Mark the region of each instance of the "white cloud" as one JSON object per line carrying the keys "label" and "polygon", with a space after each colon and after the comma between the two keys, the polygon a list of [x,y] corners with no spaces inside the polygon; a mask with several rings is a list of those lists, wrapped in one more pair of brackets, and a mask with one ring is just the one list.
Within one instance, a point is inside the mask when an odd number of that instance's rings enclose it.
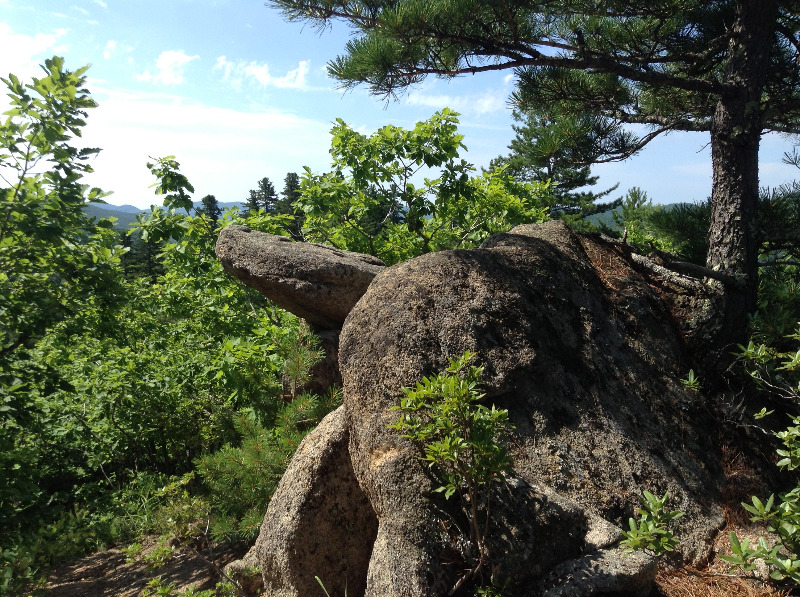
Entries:
{"label": "white cloud", "polygon": [[155,73],[151,73],[149,69],[135,77],[139,81],[167,85],[177,85],[184,82],[184,66],[194,60],[199,59],[199,55],[190,56],[181,50],[175,51],[171,50],[162,52],[156,61]]}
{"label": "white cloud", "polygon": [[15,33],[7,23],[0,21],[0,76],[6,77],[10,72],[23,79],[28,79],[33,76],[38,76],[42,74],[38,66],[46,58],[50,57],[55,53],[61,52],[66,49],[63,44],[59,45],[58,40],[67,34],[67,29],[57,29],[49,34],[39,33],[32,37]]}
{"label": "white cloud", "polygon": [[480,115],[507,110],[507,100],[508,94],[503,90],[498,91],[487,91],[479,95],[453,96],[445,94],[431,95],[418,92],[411,92],[406,99],[407,104],[413,106],[422,106],[440,109],[447,107],[463,114]]}
{"label": "white cloud", "polygon": [[106,45],[103,53],[103,57],[107,60],[110,59],[113,53],[117,48],[118,43],[114,40],[109,40]]}
{"label": "white cloud", "polygon": [[281,88],[304,89],[308,88],[306,79],[310,68],[310,60],[300,61],[297,68],[291,70],[281,77],[275,77],[270,72],[269,65],[265,62],[252,61],[248,63],[244,61],[235,62],[229,61],[224,55],[217,58],[214,70],[222,71],[222,78],[236,89],[240,89],[245,81],[263,88],[270,86]]}
{"label": "white cloud", "polygon": [[102,8],[106,10],[108,6],[106,2],[102,0],[94,0],[95,4],[96,4]]}
{"label": "white cloud", "polygon": [[128,61],[130,64],[133,60],[133,57],[129,55],[133,52],[134,48],[132,46],[121,44],[115,40],[108,40],[104,48],[103,55],[104,59],[108,60],[121,54],[128,54]]}
{"label": "white cloud", "polygon": [[310,61],[304,60],[299,63],[297,68],[289,71],[285,76],[276,78],[273,81],[273,85],[280,88],[301,88],[305,87],[305,79],[310,66]]}
{"label": "white cloud", "polygon": [[90,12],[87,10],[81,7],[74,5],[70,7],[72,8],[71,9],[81,13],[82,15],[87,17],[90,16]]}
{"label": "white cloud", "polygon": [[267,175],[278,188],[287,172],[300,172],[306,164],[316,172],[329,169],[328,140],[329,122],[308,119],[276,110],[266,110],[247,112],[207,105],[174,95],[103,89],[95,86],[92,91],[100,106],[90,112],[83,138],[86,146],[102,148],[102,152],[92,163],[94,170],[86,182],[115,193],[106,200],[118,204],[126,203],[144,207],[161,202],[150,187],[154,180],[145,165],[151,158],[174,155],[196,190],[196,198],[212,193],[221,201],[244,200],[256,181]]}

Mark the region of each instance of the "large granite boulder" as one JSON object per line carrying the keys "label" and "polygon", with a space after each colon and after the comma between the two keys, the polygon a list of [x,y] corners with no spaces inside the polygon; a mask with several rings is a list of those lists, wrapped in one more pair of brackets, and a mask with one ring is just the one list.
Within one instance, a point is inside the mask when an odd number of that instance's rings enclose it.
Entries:
{"label": "large granite boulder", "polygon": [[372,280],[385,266],[382,261],[372,256],[338,250],[321,244],[292,242],[289,238],[256,231],[244,226],[233,225],[221,229],[216,246],[216,254],[226,271],[269,298],[282,308],[303,318],[319,330],[338,330],[352,308],[364,293]]}
{"label": "large granite boulder", "polygon": [[[670,507],[687,512],[675,531],[682,540],[677,557],[700,563],[709,555],[712,537],[723,522],[717,503],[722,474],[707,407],[680,383],[692,363],[687,328],[673,317],[673,305],[688,309],[683,290],[639,268],[619,246],[598,237],[576,236],[559,222],[523,227],[491,238],[481,249],[433,253],[381,271],[349,314],[340,337],[340,365],[344,386],[344,404],[333,425],[315,431],[313,443],[327,452],[317,472],[306,448],[300,449],[268,509],[258,545],[268,594],[306,595],[313,575],[332,575],[325,583],[332,595],[358,595],[375,597],[444,595],[453,588],[468,564],[464,542],[465,519],[459,499],[443,500],[417,448],[390,427],[403,388],[444,369],[451,359],[470,349],[485,369],[482,381],[487,401],[508,410],[515,429],[511,440],[514,474],[492,490],[493,515],[487,541],[493,561],[485,574],[506,587],[508,595],[647,595],[656,570],[653,558],[644,554],[622,557],[618,542],[643,490],[672,495]],[[338,575],[325,545],[340,545],[354,555]],[[346,492],[331,481],[331,469],[346,479]],[[299,561],[306,577],[284,571]],[[694,290],[692,300],[703,302],[702,291]],[[362,522],[350,524],[342,511]],[[306,471],[298,482],[297,466]]]}

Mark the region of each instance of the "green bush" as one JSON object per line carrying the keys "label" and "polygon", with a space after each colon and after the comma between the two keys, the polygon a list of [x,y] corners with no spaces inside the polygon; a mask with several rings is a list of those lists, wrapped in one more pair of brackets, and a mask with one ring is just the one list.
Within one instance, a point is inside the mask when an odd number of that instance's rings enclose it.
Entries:
{"label": "green bush", "polygon": [[628,553],[638,550],[648,550],[659,556],[668,551],[673,551],[679,542],[668,528],[669,523],[681,517],[684,513],[680,511],[666,511],[665,507],[668,500],[667,492],[660,498],[645,490],[640,500],[641,506],[638,510],[639,519],[638,523],[634,518],[629,518],[629,531],[623,531],[624,540],[620,543]]}
{"label": "green bush", "polygon": [[[765,501],[754,495],[749,503],[742,503],[745,510],[751,514],[751,521],[764,523],[770,532],[777,534],[779,541],[773,545],[761,536],[752,546],[747,539],[742,540],[732,531],[729,536],[733,555],[719,557],[742,571],[752,571],[756,565],[756,560],[763,560],[771,569],[770,575],[777,580],[787,579],[800,585],[800,482],[796,479],[794,488],[776,495],[772,494]],[[779,401],[787,410],[795,408],[800,402],[800,351],[795,350],[800,334],[800,330],[787,338],[794,346],[785,351],[751,341],[747,347],[741,346],[739,356],[759,388]],[[800,416],[789,415],[793,424],[784,430],[774,433],[784,446],[776,451],[779,457],[777,466],[789,472],[796,471],[800,464]],[[763,409],[754,416],[759,419],[773,412]]]}
{"label": "green bush", "polygon": [[470,539],[478,554],[477,563],[459,582],[459,584],[480,575],[490,556],[486,542],[491,520],[490,490],[493,483],[502,482],[504,473],[511,472],[511,462],[504,437],[509,430],[508,411],[479,403],[485,396],[479,391],[479,379],[484,368],[468,365],[474,355],[467,351],[460,358],[452,359],[446,371],[433,377],[425,377],[414,389],[404,388],[404,395],[394,409],[400,411],[401,417],[392,426],[421,447],[423,454],[420,459],[427,462],[442,484],[434,490],[443,493],[448,500],[456,492],[462,497],[470,527]]}
{"label": "green bush", "polygon": [[[720,555],[721,559],[745,571],[752,571],[756,565],[755,561],[761,559],[771,568],[770,574],[773,579],[780,580],[788,579],[796,584],[800,584],[800,484],[790,491],[770,496],[764,501],[753,495],[750,504],[741,504],[751,515],[751,521],[765,523],[768,531],[778,534],[779,542],[771,545],[762,537],[758,538],[755,545],[751,546],[747,539],[740,540],[734,531],[729,535],[733,556]],[[778,464],[782,469],[795,470],[800,462],[800,417],[791,417],[794,424],[784,431],[776,433],[786,448],[777,451],[781,459]]]}
{"label": "green bush", "polygon": [[326,243],[341,249],[375,255],[390,265],[435,250],[478,247],[490,234],[506,231],[517,224],[546,220],[545,198],[550,199],[548,185],[539,183],[518,183],[501,168],[476,176],[474,166],[459,157],[463,136],[457,133],[457,113],[445,109],[410,130],[388,125],[369,136],[359,133],[339,119],[332,130],[331,153],[333,157],[333,171],[319,176],[306,169],[301,181],[301,196],[294,206],[305,214],[302,231],[306,240]]}

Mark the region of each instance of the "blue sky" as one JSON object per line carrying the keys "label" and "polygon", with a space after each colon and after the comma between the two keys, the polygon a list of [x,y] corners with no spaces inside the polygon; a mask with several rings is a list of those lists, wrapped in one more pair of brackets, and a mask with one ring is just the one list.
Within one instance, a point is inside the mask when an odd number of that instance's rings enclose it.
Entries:
{"label": "blue sky", "polygon": [[[479,168],[505,152],[513,134],[507,98],[513,87],[511,72],[487,73],[447,81],[430,79],[392,103],[371,96],[363,89],[343,93],[327,75],[324,65],[342,51],[350,33],[343,24],[323,32],[302,23],[289,23],[261,0],[0,0],[0,75],[38,76],[38,63],[55,54],[66,57],[68,69],[90,64],[89,87],[100,106],[90,113],[84,136],[87,145],[103,148],[89,183],[113,192],[108,202],[146,207],[160,201],[149,188],[153,181],[145,165],[149,157],[174,155],[196,190],[196,199],[212,193],[221,201],[243,201],[259,179],[268,176],[280,191],[286,172],[301,172],[304,166],[321,173],[329,167],[330,126],[337,117],[366,134],[388,123],[408,127],[447,106],[461,113],[459,130],[469,151],[463,156]],[[619,195],[632,186],[641,186],[656,203],[702,200],[711,193],[711,169],[707,135],[677,133],[655,141],[637,156],[625,162],[595,166],[594,172],[600,176],[598,190],[620,182]],[[774,135],[762,140],[761,186],[775,186],[794,178],[796,170],[779,162],[784,151],[791,151],[793,141]]]}

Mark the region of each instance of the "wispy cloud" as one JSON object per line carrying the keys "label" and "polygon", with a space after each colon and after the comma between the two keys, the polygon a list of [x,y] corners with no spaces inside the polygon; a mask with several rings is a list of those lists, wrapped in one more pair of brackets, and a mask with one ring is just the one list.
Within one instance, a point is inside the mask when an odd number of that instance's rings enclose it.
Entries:
{"label": "wispy cloud", "polygon": [[504,90],[491,90],[480,94],[472,95],[456,96],[445,94],[427,94],[423,92],[410,92],[405,101],[408,105],[429,107],[437,109],[448,107],[463,114],[468,114],[476,116],[507,110],[508,93]]}
{"label": "wispy cloud", "polygon": [[109,40],[106,44],[103,54],[103,56],[106,60],[110,59],[112,55],[116,50],[118,45],[115,40]]}
{"label": "wispy cloud", "polygon": [[106,2],[102,0],[94,0],[94,3],[101,7],[101,8],[106,9],[108,8],[108,6]]}
{"label": "wispy cloud", "polygon": [[[130,54],[135,49],[129,45],[121,44],[115,40],[108,40],[105,46],[103,53],[104,59],[108,60],[120,54]],[[129,62],[131,61],[131,57],[129,57]]]}
{"label": "wispy cloud", "polygon": [[170,50],[161,53],[156,61],[155,72],[151,72],[149,69],[135,76],[138,81],[152,83],[167,85],[178,85],[184,82],[184,69],[185,65],[194,60],[199,59],[199,55],[190,56],[181,50],[176,51]]}
{"label": "wispy cloud", "polygon": [[10,72],[22,78],[41,75],[38,65],[42,62],[45,57],[66,49],[65,44],[59,44],[59,40],[67,34],[67,29],[59,28],[48,34],[41,33],[31,36],[16,33],[12,30],[11,26],[4,22],[0,22],[0,75],[7,76]]}
{"label": "wispy cloud", "polygon": [[[161,202],[150,187],[154,181],[145,166],[151,157],[174,155],[181,165],[181,169],[195,187],[197,198],[212,193],[221,201],[244,200],[257,181],[266,175],[279,187],[287,172],[299,172],[305,164],[317,172],[329,168],[328,141],[329,122],[300,117],[283,111],[266,109],[245,111],[208,105],[168,93],[148,93],[99,87],[95,85],[92,90],[100,106],[90,112],[82,140],[87,146],[104,148],[92,165],[95,171],[86,182],[114,193],[108,201],[145,207]],[[220,156],[238,156],[232,161]]]}
{"label": "wispy cloud", "polygon": [[310,60],[302,60],[296,68],[289,71],[283,76],[272,76],[268,63],[253,61],[249,62],[243,61],[234,62],[230,61],[224,56],[219,56],[213,70],[222,72],[222,78],[236,89],[240,89],[245,82],[265,88],[269,86],[280,88],[302,89],[307,88],[307,75],[310,69]]}

